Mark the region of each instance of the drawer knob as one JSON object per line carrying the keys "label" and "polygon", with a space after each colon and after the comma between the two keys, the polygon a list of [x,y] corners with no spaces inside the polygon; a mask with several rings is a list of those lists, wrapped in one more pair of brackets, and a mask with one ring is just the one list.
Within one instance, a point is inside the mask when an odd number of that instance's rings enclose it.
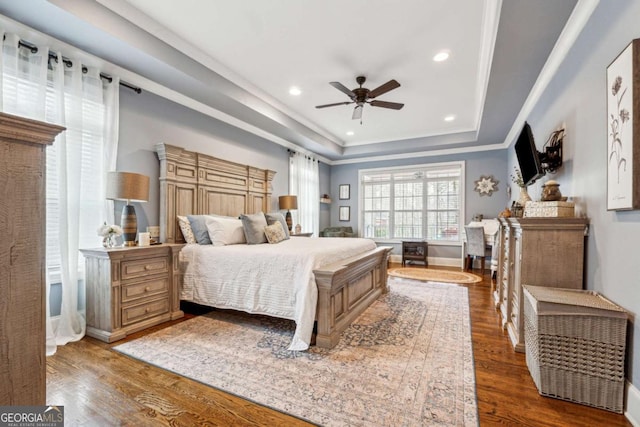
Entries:
{"label": "drawer knob", "polygon": [[145,311],[145,313],[148,313],[150,310],[150,308],[146,308]]}
{"label": "drawer knob", "polygon": [[144,269],[146,270],[150,270],[151,268],[151,266],[147,265],[145,265]]}
{"label": "drawer knob", "polygon": [[145,292],[149,292],[150,291],[150,287],[148,286],[146,287],[145,288]]}

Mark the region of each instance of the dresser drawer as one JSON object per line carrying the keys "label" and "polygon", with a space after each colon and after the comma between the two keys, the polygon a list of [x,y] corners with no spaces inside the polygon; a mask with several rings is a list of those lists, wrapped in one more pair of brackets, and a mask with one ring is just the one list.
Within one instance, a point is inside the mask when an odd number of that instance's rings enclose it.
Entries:
{"label": "dresser drawer", "polygon": [[124,284],[122,287],[121,296],[121,300],[122,304],[139,299],[164,293],[168,293],[169,287],[169,280],[168,275],[164,277],[159,277],[155,279],[147,280],[135,283]]}
{"label": "dresser drawer", "polygon": [[121,279],[124,280],[132,279],[155,274],[168,273],[169,269],[169,259],[163,256],[161,257],[133,260],[124,260],[121,264]]}
{"label": "dresser drawer", "polygon": [[123,307],[122,312],[122,326],[126,326],[143,320],[169,312],[169,299],[168,296],[145,303],[126,307]]}

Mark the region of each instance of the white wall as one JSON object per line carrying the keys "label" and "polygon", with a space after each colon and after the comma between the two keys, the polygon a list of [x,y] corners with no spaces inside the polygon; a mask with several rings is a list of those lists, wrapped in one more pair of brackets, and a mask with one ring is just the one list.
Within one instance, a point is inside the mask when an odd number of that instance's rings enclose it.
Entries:
{"label": "white wall", "polygon": [[[606,198],[606,180],[608,127],[606,113],[606,95],[609,90],[606,83],[606,68],[632,39],[640,37],[640,1],[634,0],[602,1],[537,105],[527,119],[531,125],[539,150],[550,133],[561,123],[566,123],[567,136],[565,140],[564,166],[554,178],[561,183],[560,189],[564,195],[573,196],[577,203],[577,213],[588,217],[591,223],[586,256],[586,287],[601,293],[629,311],[632,319],[627,348],[627,376],[635,387],[640,387],[640,329],[634,326],[634,317],[640,310],[640,211],[622,212],[607,211]],[[515,164],[514,150],[510,150],[509,169]],[[539,196],[539,183],[529,194]]]}

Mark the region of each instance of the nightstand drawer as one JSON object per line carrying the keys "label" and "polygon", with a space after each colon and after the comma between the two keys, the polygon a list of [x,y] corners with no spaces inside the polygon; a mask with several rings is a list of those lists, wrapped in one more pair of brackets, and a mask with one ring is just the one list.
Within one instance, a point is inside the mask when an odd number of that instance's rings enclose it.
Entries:
{"label": "nightstand drawer", "polygon": [[169,277],[160,277],[156,279],[143,281],[142,282],[127,284],[122,286],[121,301],[123,304],[131,301],[149,296],[168,292],[169,288]]}
{"label": "nightstand drawer", "polygon": [[126,260],[121,262],[121,277],[123,281],[126,280],[155,274],[166,273],[169,271],[169,259],[166,257],[157,257],[152,258],[133,260]]}
{"label": "nightstand drawer", "polygon": [[122,325],[125,326],[149,318],[169,312],[169,299],[165,297],[160,299],[137,305],[127,307],[122,309]]}

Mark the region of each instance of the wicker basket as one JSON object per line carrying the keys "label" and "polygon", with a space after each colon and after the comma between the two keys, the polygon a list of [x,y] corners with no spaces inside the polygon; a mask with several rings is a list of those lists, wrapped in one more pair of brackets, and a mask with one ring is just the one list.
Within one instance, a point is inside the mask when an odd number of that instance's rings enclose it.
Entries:
{"label": "wicker basket", "polygon": [[626,341],[627,315],[626,311],[595,292],[589,291],[532,286],[524,286],[524,308],[526,363],[540,394],[591,406],[619,413],[623,413],[624,365]]}

